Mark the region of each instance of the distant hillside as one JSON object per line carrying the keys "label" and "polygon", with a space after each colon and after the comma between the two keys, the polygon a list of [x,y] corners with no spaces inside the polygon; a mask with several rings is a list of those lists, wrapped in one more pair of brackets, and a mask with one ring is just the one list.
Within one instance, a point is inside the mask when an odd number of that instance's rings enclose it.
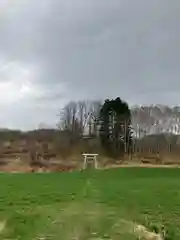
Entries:
{"label": "distant hillside", "polygon": [[61,135],[59,130],[53,129],[41,129],[30,131],[24,132],[17,130],[4,129],[0,129],[0,141],[8,141],[21,140],[25,139],[30,140],[39,140],[52,141],[52,139],[60,135]]}

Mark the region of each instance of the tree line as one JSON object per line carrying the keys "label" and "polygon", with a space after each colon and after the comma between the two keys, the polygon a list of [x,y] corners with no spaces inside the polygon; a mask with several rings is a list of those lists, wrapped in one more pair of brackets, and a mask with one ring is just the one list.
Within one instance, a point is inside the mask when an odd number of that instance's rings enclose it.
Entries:
{"label": "tree line", "polygon": [[59,126],[61,130],[66,131],[71,133],[75,142],[79,139],[83,138],[86,136],[99,138],[102,147],[108,156],[115,158],[118,158],[126,152],[129,152],[132,145],[132,135],[131,116],[131,112],[129,107],[127,103],[119,98],[113,99],[106,99],[103,104],[99,101],[88,101],[70,102],[61,110],[60,115],[60,122]]}
{"label": "tree line", "polygon": [[59,128],[63,131],[68,131],[72,138],[72,144],[78,140],[88,138],[96,138],[107,155],[114,158],[118,158],[126,154],[132,154],[135,152],[158,153],[162,151],[170,152],[174,151],[179,152],[179,138],[178,133],[180,133],[180,111],[179,107],[175,107],[171,108],[167,106],[159,105],[143,106],[141,107],[137,106],[130,108],[127,102],[118,97],[115,99],[106,99],[104,102],[100,101],[85,101],[69,102],[60,112],[60,117]]}
{"label": "tree line", "polygon": [[35,142],[42,144],[48,143],[56,154],[60,154],[60,157],[68,159],[71,156],[79,156],[80,153],[85,152],[99,152],[101,155],[119,159],[127,155],[132,156],[141,154],[139,155],[167,154],[171,153],[179,155],[180,151],[180,108],[159,105],[130,107],[127,102],[118,97],[114,99],[107,99],[104,101],[72,101],[68,103],[59,111],[59,123],[57,129],[40,129],[28,132],[15,131],[6,129],[1,129],[0,136],[0,142],[3,147],[3,141],[8,141],[22,144],[28,149],[30,145],[34,146]]}

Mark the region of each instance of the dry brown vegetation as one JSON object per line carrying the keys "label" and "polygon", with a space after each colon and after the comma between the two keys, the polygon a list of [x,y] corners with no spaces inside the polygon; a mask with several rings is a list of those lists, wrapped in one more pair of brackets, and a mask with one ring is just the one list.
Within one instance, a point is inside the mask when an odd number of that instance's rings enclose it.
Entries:
{"label": "dry brown vegetation", "polygon": [[125,155],[123,159],[115,160],[107,158],[102,149],[98,137],[80,138],[75,139],[73,135],[65,131],[46,129],[48,130],[38,130],[24,133],[16,131],[5,131],[0,134],[0,171],[23,172],[31,172],[66,171],[70,171],[81,168],[83,160],[81,154],[84,152],[98,152],[100,155],[98,159],[101,167],[123,164],[138,164],[169,165],[180,164],[179,155],[180,151],[179,136],[175,135],[153,135],[147,136],[140,140],[135,140],[132,151],[129,155]]}

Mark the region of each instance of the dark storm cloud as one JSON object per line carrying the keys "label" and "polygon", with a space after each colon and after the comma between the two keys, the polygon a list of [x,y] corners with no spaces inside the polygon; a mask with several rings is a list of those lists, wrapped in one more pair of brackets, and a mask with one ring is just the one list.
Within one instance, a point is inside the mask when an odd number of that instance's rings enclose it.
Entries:
{"label": "dark storm cloud", "polygon": [[[165,0],[110,0],[76,0],[40,0],[38,1],[33,0],[29,1],[19,1],[16,7],[13,6],[14,11],[6,10],[6,14],[1,17],[0,30],[0,52],[2,56],[14,61],[18,60],[24,64],[36,65],[38,69],[38,77],[35,82],[43,89],[45,94],[49,90],[47,95],[39,98],[54,101],[54,105],[58,95],[58,99],[97,98],[120,96],[132,104],[141,103],[178,103],[176,98],[180,90],[179,76],[180,74],[180,48],[179,44],[180,38],[180,30],[179,26],[180,22],[180,1],[176,0],[171,1]],[[64,82],[66,87],[62,91],[61,86]],[[169,97],[166,96],[169,90]]]}

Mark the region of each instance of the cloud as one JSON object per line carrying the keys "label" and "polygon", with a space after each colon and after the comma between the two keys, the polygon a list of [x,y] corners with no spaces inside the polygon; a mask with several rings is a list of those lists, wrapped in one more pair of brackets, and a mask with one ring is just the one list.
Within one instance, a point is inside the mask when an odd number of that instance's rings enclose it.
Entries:
{"label": "cloud", "polygon": [[35,91],[37,90],[32,86],[31,79],[33,78],[32,71],[29,70],[23,67],[16,63],[12,62],[8,62],[7,64],[5,63],[1,63],[0,72],[0,90],[1,88],[0,104],[12,104],[17,102],[21,100],[23,100],[24,97],[29,98],[27,97],[32,97],[36,94],[38,94],[39,93]]}
{"label": "cloud", "polygon": [[[63,88],[64,87],[59,85],[58,93],[59,95],[56,94],[57,90],[52,88],[47,89],[45,85],[39,84],[36,78],[36,73],[33,68],[27,68],[21,64],[13,62],[3,63],[1,61],[0,70],[0,88],[1,92],[0,99],[0,106],[2,113],[0,117],[0,125],[4,127],[19,128],[24,130],[33,128],[38,127],[39,123],[44,121],[50,124],[49,125],[55,127],[57,119],[55,119],[56,113],[62,105],[62,103],[58,101],[63,97],[60,94]],[[58,105],[52,106],[52,105],[51,101],[55,101]]]}
{"label": "cloud", "polygon": [[[12,125],[25,128],[36,126],[41,121],[54,124],[58,110],[68,99],[113,97],[120,96],[131,104],[142,103],[151,103],[178,104],[177,96],[180,90],[179,75],[180,49],[179,42],[180,38],[179,21],[180,2],[176,0],[171,1],[165,0],[111,0],[75,0],[21,0],[17,1],[9,0],[3,0],[0,4],[0,60],[0,91],[7,94],[1,94],[0,105],[7,114],[9,110],[14,120]],[[27,114],[26,121],[22,122],[18,116]],[[7,123],[4,116],[0,124]],[[30,112],[33,117],[28,117]],[[16,101],[16,107],[12,102]]]}

